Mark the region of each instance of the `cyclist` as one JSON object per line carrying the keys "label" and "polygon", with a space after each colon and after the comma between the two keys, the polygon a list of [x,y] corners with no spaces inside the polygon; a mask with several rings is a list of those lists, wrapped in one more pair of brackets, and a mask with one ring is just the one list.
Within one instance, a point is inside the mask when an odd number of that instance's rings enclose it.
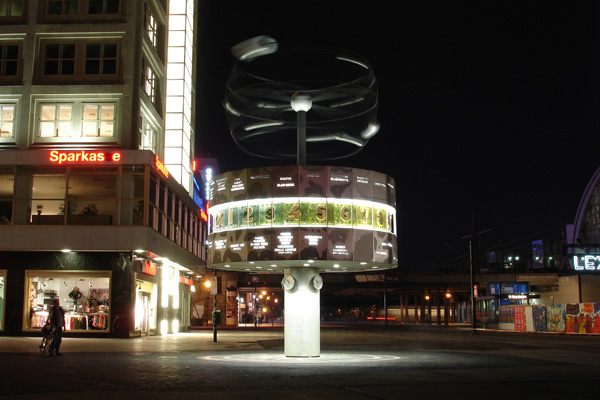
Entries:
{"label": "cyclist", "polygon": [[53,306],[49,312],[49,316],[48,320],[56,329],[54,333],[53,348],[50,355],[63,356],[59,351],[62,339],[62,331],[65,325],[64,311],[60,305],[59,299],[53,299]]}

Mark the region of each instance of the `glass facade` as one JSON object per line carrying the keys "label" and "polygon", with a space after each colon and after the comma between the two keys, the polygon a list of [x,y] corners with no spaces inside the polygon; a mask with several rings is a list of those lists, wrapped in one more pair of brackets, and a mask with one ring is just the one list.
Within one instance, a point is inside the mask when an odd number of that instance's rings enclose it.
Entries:
{"label": "glass facade", "polygon": [[5,309],[6,285],[6,270],[0,270],[0,331],[4,330]]}
{"label": "glass facade", "polygon": [[203,232],[197,212],[189,207],[149,166],[139,165],[121,165],[117,166],[88,167],[76,166],[24,166],[14,167],[0,167],[0,224],[25,225],[119,225],[123,226],[142,225],[150,227],[196,256],[200,256],[204,253]]}
{"label": "glass facade", "polygon": [[55,299],[59,300],[61,306],[65,312],[65,331],[97,331],[110,332],[110,300],[111,272],[107,271],[26,271],[26,304],[23,330],[28,331],[41,329],[48,319],[49,311]]}

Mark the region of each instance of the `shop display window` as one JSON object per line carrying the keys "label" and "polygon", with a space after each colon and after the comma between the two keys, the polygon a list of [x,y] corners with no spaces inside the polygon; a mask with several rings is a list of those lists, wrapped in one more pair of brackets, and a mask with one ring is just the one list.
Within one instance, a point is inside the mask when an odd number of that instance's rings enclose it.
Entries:
{"label": "shop display window", "polygon": [[6,270],[0,270],[0,331],[4,331],[5,311],[5,301],[6,279]]}
{"label": "shop display window", "polygon": [[24,330],[32,330],[41,329],[47,320],[49,311],[53,304],[53,299],[59,299],[61,306],[65,312],[65,331],[110,331],[110,272],[82,271],[65,272],[51,271],[26,271],[26,292]]}

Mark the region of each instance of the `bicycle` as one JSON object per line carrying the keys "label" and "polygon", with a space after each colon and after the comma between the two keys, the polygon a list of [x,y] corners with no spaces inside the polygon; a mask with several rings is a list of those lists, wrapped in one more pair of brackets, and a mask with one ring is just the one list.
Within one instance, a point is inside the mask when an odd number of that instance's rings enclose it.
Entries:
{"label": "bicycle", "polygon": [[41,344],[39,345],[40,355],[51,356],[54,351],[54,341],[56,329],[57,328],[53,325],[47,322],[42,329],[43,338]]}

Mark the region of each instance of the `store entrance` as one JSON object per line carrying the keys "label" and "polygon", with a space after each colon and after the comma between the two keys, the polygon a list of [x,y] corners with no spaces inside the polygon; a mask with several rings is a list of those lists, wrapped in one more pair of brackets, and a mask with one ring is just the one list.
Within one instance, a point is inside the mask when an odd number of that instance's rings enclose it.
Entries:
{"label": "store entrance", "polygon": [[150,300],[151,294],[147,292],[142,292],[141,294],[142,312],[142,316],[140,328],[141,332],[141,335],[146,336],[150,336]]}

